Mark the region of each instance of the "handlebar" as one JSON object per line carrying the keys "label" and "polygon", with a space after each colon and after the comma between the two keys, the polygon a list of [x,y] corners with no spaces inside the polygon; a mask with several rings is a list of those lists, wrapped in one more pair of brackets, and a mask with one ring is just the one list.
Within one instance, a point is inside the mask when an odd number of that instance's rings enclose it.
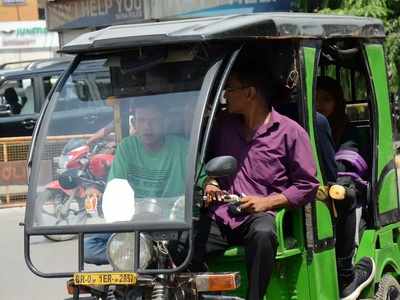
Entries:
{"label": "handlebar", "polygon": [[231,194],[227,194],[223,196],[223,202],[226,203],[234,203],[232,204],[240,203],[241,197],[237,196],[239,195]]}
{"label": "handlebar", "polygon": [[[345,186],[337,184],[334,184],[330,186],[325,188],[323,192],[326,193],[326,197],[328,194],[330,198],[334,200],[340,201],[344,200],[347,196],[351,196],[350,197],[354,196],[355,191],[354,188],[345,187]],[[235,194],[225,194],[220,202],[227,203],[235,204],[237,205],[241,202],[241,197]],[[203,199],[206,200],[206,196],[204,196]],[[325,197],[320,196],[320,197],[325,198]]]}
{"label": "handlebar", "polygon": [[[240,203],[241,197],[237,196],[239,195],[231,194],[224,194],[222,197],[222,201],[218,201],[220,202],[225,203]],[[203,196],[203,200],[205,201],[207,200],[207,196]]]}
{"label": "handlebar", "polygon": [[[222,197],[222,201],[217,201],[220,203],[224,203],[229,204],[229,210],[232,215],[239,215],[243,213],[243,212],[240,206],[241,201],[241,197],[237,195],[233,194],[224,194]],[[204,196],[203,199],[205,201],[207,200],[207,196]]]}

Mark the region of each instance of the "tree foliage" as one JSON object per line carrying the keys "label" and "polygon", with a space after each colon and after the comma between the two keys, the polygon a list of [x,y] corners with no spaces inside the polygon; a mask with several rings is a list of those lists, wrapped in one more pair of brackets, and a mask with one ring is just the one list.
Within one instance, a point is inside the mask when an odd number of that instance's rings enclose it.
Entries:
{"label": "tree foliage", "polygon": [[393,92],[397,91],[400,86],[400,4],[400,0],[322,0],[320,6],[321,8],[320,13],[347,15],[352,15],[378,18],[383,20],[387,35],[385,46],[386,55],[388,60],[388,65],[389,77],[391,81],[391,88]]}

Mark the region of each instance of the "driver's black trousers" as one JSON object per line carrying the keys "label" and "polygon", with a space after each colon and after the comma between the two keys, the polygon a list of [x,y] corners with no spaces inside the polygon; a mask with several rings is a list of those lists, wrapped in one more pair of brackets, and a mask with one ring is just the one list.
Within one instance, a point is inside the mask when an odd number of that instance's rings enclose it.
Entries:
{"label": "driver's black trousers", "polygon": [[222,224],[218,224],[208,216],[204,214],[200,217],[200,221],[195,225],[194,248],[194,253],[192,261],[192,271],[203,271],[200,266],[204,266],[205,258],[214,255],[221,255],[229,246],[239,245],[245,247],[245,257],[247,269],[248,285],[247,300],[262,300],[264,295],[272,273],[277,247],[277,241],[275,227],[275,218],[272,214],[266,213],[259,213],[253,215],[238,227],[234,229]]}

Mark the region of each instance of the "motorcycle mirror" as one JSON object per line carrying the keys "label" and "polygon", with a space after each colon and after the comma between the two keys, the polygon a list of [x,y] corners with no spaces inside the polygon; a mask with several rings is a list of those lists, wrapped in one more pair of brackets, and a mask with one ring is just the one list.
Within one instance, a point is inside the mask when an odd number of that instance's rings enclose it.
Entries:
{"label": "motorcycle mirror", "polygon": [[66,171],[60,175],[58,180],[60,184],[61,187],[65,189],[73,189],[80,185],[81,181],[79,176],[80,176],[81,171],[80,170],[72,169]]}
{"label": "motorcycle mirror", "polygon": [[237,168],[237,161],[234,157],[230,156],[219,156],[212,159],[206,164],[205,169],[207,175],[211,177],[223,177],[232,175],[236,172]]}
{"label": "motorcycle mirror", "polygon": [[116,179],[118,178],[110,180],[107,184],[103,195],[102,206],[104,217],[107,223],[127,221],[131,220],[135,212],[135,202],[134,191],[131,187],[127,180],[123,179]]}

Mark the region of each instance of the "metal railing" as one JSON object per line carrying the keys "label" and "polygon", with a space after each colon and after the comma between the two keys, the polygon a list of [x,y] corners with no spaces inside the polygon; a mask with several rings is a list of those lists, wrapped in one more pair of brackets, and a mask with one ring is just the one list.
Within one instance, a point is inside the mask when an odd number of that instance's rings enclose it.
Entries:
{"label": "metal railing", "polygon": [[1,138],[0,141],[0,206],[24,203],[26,199],[27,191],[27,182],[26,163],[31,143],[31,137],[19,137],[17,138]]}
{"label": "metal railing", "polygon": [[[10,206],[23,205],[26,201],[28,189],[27,174],[26,166],[32,139],[31,137],[15,137],[13,138],[0,138],[0,208]],[[45,150],[41,158],[51,160],[54,177],[56,173],[55,170],[57,166],[53,162],[53,158],[60,155],[66,143],[73,138],[87,138],[89,135],[78,135],[74,136],[59,136],[49,137],[46,144]]]}

